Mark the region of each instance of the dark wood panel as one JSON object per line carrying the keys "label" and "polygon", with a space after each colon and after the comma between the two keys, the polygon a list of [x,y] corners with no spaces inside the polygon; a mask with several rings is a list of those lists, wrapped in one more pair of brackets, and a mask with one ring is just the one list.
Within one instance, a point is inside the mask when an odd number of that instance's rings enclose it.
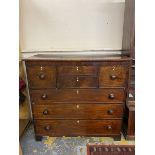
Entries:
{"label": "dark wood panel", "polygon": [[99,87],[121,87],[126,86],[126,85],[128,81],[128,68],[125,66],[118,65],[116,66],[101,66],[99,72]]}
{"label": "dark wood panel", "polygon": [[56,68],[51,66],[43,66],[41,65],[39,66],[40,65],[36,66],[27,67],[27,74],[29,83],[29,87],[32,88],[55,88],[56,86]]}
{"label": "dark wood panel", "polygon": [[122,123],[122,121],[120,120],[35,120],[35,124],[36,128],[35,127],[36,133],[37,135],[44,136],[82,136],[93,135],[91,136],[99,135],[103,136],[110,135],[120,135],[120,131]]}
{"label": "dark wood panel", "polygon": [[33,114],[34,118],[39,119],[97,119],[114,118],[121,118],[123,115],[123,111],[124,109],[122,104],[76,104],[72,103],[74,104],[60,104],[42,105],[33,105]]}
{"label": "dark wood panel", "polygon": [[79,65],[81,66],[75,65],[77,66],[62,66],[58,67],[58,74],[62,74],[73,75],[96,75],[97,73],[97,67],[95,66],[83,66]]}
{"label": "dark wood panel", "polygon": [[79,102],[86,103],[90,102],[92,103],[96,102],[111,103],[124,102],[125,96],[125,94],[124,89],[118,88],[116,89],[53,89],[35,90],[31,90],[30,93],[31,97],[31,101],[35,103],[36,104],[47,104],[63,102],[71,103],[75,102],[81,103]]}
{"label": "dark wood panel", "polygon": [[58,88],[97,88],[98,86],[98,79],[97,77],[89,76],[82,76],[76,75],[78,76],[59,76],[58,79]]}

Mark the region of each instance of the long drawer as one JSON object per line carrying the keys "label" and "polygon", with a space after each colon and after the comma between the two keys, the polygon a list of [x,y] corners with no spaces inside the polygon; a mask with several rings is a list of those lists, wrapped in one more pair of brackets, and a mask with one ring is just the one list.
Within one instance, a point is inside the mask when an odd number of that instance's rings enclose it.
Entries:
{"label": "long drawer", "polygon": [[60,104],[42,105],[35,105],[31,108],[33,108],[33,115],[35,119],[96,119],[115,118],[119,118],[123,116],[123,105],[121,104],[76,104],[72,103],[74,104]]}
{"label": "long drawer", "polygon": [[120,135],[120,131],[122,124],[122,120],[35,120],[34,123],[35,123],[35,127],[36,135],[45,136],[85,136],[101,136],[116,135]]}
{"label": "long drawer", "polygon": [[118,88],[116,89],[51,89],[35,90],[31,90],[30,92],[31,98],[31,102],[34,104],[47,104],[63,102],[71,103],[75,102],[76,103],[89,103],[87,102],[94,103],[98,103],[96,102],[105,103],[123,103],[125,98],[125,96],[124,89]]}

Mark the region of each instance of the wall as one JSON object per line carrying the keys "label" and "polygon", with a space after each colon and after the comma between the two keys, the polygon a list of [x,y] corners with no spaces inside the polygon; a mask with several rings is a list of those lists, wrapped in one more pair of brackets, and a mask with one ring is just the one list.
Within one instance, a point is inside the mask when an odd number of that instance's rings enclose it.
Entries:
{"label": "wall", "polygon": [[86,50],[90,50],[111,49],[118,50],[122,48],[123,23],[124,13],[124,0],[20,0],[20,47],[22,52],[39,51],[57,51]]}

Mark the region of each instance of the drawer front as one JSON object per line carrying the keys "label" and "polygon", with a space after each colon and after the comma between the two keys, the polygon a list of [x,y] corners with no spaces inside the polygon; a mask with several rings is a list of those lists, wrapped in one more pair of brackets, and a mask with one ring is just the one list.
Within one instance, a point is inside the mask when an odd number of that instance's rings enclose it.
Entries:
{"label": "drawer front", "polygon": [[35,125],[36,134],[42,136],[77,136],[100,135],[105,135],[103,136],[110,135],[119,135],[122,123],[122,120],[36,120],[34,121]]}
{"label": "drawer front", "polygon": [[59,67],[58,68],[58,74],[62,74],[73,75],[96,75],[97,73],[97,67],[95,66],[61,66]]}
{"label": "drawer front", "polygon": [[56,86],[56,68],[51,66],[44,66],[46,67],[40,66],[32,66],[27,68],[27,73],[29,85],[30,88],[55,88]]}
{"label": "drawer front", "polygon": [[119,118],[123,116],[123,105],[121,104],[76,104],[72,103],[74,104],[60,104],[42,105],[34,105],[33,108],[33,114],[34,118],[39,119],[71,119],[69,118],[76,119],[96,119],[115,118]]}
{"label": "drawer front", "polygon": [[96,88],[97,86],[98,81],[97,77],[79,76],[60,76],[58,79],[58,88]]}
{"label": "drawer front", "polygon": [[104,66],[100,67],[99,72],[99,86],[102,87],[113,87],[122,86],[126,86],[128,77],[128,68],[122,65],[118,65],[120,66]]}
{"label": "drawer front", "polygon": [[31,98],[31,102],[33,102],[37,104],[47,104],[63,102],[71,103],[75,102],[75,103],[79,102],[84,103],[89,103],[87,102],[93,103],[97,102],[104,103],[106,102],[111,103],[124,102],[125,97],[124,90],[125,89],[121,89],[117,88],[119,89],[56,89],[52,89],[46,90],[48,89],[42,90],[31,90],[30,92]]}

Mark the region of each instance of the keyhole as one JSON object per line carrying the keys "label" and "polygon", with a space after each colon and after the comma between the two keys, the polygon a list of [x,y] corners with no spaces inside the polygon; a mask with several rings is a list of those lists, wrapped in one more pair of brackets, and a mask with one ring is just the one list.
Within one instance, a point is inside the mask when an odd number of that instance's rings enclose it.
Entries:
{"label": "keyhole", "polygon": [[114,65],[112,68],[113,72],[114,71],[116,67]]}

